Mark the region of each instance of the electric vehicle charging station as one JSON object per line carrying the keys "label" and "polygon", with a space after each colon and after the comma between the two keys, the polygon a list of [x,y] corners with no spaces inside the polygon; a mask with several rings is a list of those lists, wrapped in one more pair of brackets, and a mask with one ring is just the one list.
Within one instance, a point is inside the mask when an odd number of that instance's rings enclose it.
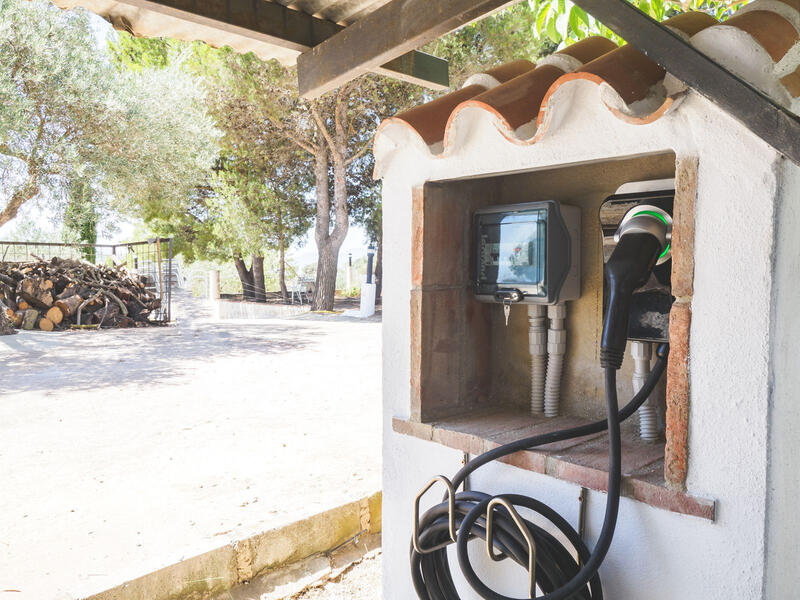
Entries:
{"label": "electric vehicle charging station", "polygon": [[[669,350],[668,317],[671,299],[668,276],[655,277],[655,270],[669,263],[673,216],[664,208],[672,205],[672,190],[659,191],[611,196],[600,208],[608,224],[610,214],[620,216],[605,263],[604,318],[600,362],[605,371],[608,419],[603,421],[522,438],[483,453],[465,464],[451,480],[441,474],[432,479],[415,498],[411,561],[411,575],[419,598],[459,599],[446,555],[448,545],[456,545],[460,571],[478,595],[491,600],[514,600],[486,585],[473,569],[467,545],[472,539],[483,539],[491,561],[510,559],[527,568],[529,598],[542,591],[549,598],[602,597],[602,586],[598,572],[613,539],[620,502],[622,457],[620,423],[642,407],[664,371]],[[502,305],[507,325],[511,306],[516,303],[555,304],[579,297],[580,212],[573,207],[546,201],[483,209],[475,212],[473,253],[476,298]],[[609,473],[606,511],[599,539],[591,552],[576,529],[541,500],[517,494],[489,494],[468,490],[457,492],[468,476],[487,463],[525,449],[581,437],[607,430],[609,437]],[[639,356],[643,342],[659,341],[656,366],[644,379],[630,402],[620,410],[617,397],[616,377],[631,333],[637,336],[634,357]],[[439,481],[447,488],[444,501],[420,515],[420,497]],[[634,298],[635,293],[656,277],[655,292],[667,298],[665,310],[658,311],[647,290]],[[522,508],[534,512],[569,541],[562,543],[540,524],[519,515]],[[536,385],[553,386],[533,370],[532,399],[546,390],[536,390]],[[561,378],[560,358],[555,377]]]}
{"label": "electric vehicle charging station", "polygon": [[[375,141],[376,175],[384,180],[384,243],[397,251],[387,255],[384,303],[384,599],[419,598],[439,583],[465,600],[495,597],[530,598],[528,539],[505,503],[560,542],[549,548],[538,530],[525,526],[544,564],[537,564],[538,597],[554,597],[602,546],[609,486],[611,444],[606,432],[529,448],[532,438],[607,420],[603,365],[623,360],[615,381],[622,410],[651,377],[660,379],[650,395],[655,415],[648,420],[628,406],[621,424],[621,484],[613,538],[600,565],[598,588],[571,593],[576,597],[606,598],[659,600],[794,597],[798,584],[792,562],[799,529],[790,492],[800,484],[795,442],[800,426],[795,396],[800,382],[796,361],[800,334],[794,313],[800,298],[796,269],[800,171],[710,102],[691,92],[658,112],[660,99],[630,107],[616,88],[576,74],[546,95],[546,111],[533,102],[529,120],[505,110],[499,92],[452,107],[437,131],[430,124],[442,108],[385,121]],[[477,295],[476,215],[541,201],[580,209],[578,297],[553,304],[509,299],[509,319],[491,288]],[[603,328],[612,293],[603,268],[627,233],[616,235],[625,215],[633,228],[656,239],[659,254],[631,290],[622,349],[611,335],[604,353]],[[570,537],[515,500],[542,502],[578,533],[587,553],[572,565],[560,561]],[[562,356],[556,416],[546,416],[548,361]],[[442,478],[418,497],[432,478],[442,475],[451,483],[455,518],[450,536],[448,485]],[[525,447],[505,456],[486,454],[516,441]],[[530,281],[500,281],[501,295],[519,289]],[[419,558],[420,588],[408,556]],[[486,518],[492,519],[491,550],[486,546]],[[472,525],[464,519],[485,500]],[[475,459],[481,467],[458,472]],[[413,551],[415,522],[420,553]],[[662,215],[636,215],[633,208]],[[547,575],[557,563],[560,577]],[[543,380],[546,393],[534,397]],[[462,530],[467,550],[459,550]],[[441,542],[447,548],[426,553]]]}

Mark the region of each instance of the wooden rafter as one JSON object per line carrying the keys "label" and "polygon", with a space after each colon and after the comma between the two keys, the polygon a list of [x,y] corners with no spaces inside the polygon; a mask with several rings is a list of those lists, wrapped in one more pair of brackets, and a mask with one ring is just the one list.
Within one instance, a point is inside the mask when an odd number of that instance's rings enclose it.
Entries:
{"label": "wooden rafter", "polygon": [[392,0],[298,57],[298,73],[300,94],[306,97],[317,97],[368,71],[378,68],[469,22],[514,3],[508,0]]}
{"label": "wooden rafter", "polygon": [[[172,0],[116,0],[120,4],[126,5],[215,29],[232,34],[299,52],[304,52],[343,31],[344,27],[336,23],[315,17],[267,0],[226,0],[219,2]],[[405,55],[385,65],[380,63],[370,70],[438,90],[448,88],[448,63],[444,60],[412,49]]]}

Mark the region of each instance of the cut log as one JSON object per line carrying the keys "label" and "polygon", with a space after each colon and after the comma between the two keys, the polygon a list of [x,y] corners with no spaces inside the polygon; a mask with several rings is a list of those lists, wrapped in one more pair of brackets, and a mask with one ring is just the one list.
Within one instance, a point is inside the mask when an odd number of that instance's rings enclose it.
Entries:
{"label": "cut log", "polygon": [[123,316],[117,321],[116,327],[121,328],[126,328],[135,327],[136,323],[133,319],[127,316]]}
{"label": "cut log", "polygon": [[46,317],[41,317],[43,318],[39,319],[38,326],[42,331],[53,331],[55,327],[53,322]]}
{"label": "cut log", "polygon": [[23,313],[19,311],[18,311],[14,313],[13,317],[10,318],[10,321],[15,328],[20,328],[22,324],[23,320]]}
{"label": "cut log", "polygon": [[63,289],[60,293],[56,295],[57,300],[68,298],[75,295],[77,293],[78,285],[75,283],[68,283]]}
{"label": "cut log", "polygon": [[59,306],[56,305],[50,308],[47,312],[45,316],[50,321],[55,325],[60,324],[64,318],[64,314]]}
{"label": "cut log", "polygon": [[28,303],[35,307],[45,310],[53,305],[53,297],[51,292],[52,282],[35,276],[23,280],[18,285],[18,294],[24,298]]}
{"label": "cut log", "polygon": [[75,314],[79,306],[85,299],[75,293],[74,295],[55,301],[55,307],[59,308],[64,316],[71,317]]}
{"label": "cut log", "polygon": [[12,323],[8,318],[4,311],[0,311],[0,335],[11,335],[15,333],[14,327]]}
{"label": "cut log", "polygon": [[35,326],[40,314],[39,310],[33,309],[26,309],[23,314],[22,324],[21,325],[23,329],[28,330],[32,330]]}
{"label": "cut log", "polygon": [[[31,318],[34,322],[33,327],[61,329],[75,325],[99,325],[99,328],[136,326],[150,323],[150,315],[161,306],[162,299],[146,286],[147,276],[128,272],[123,265],[95,265],[82,260],[54,258],[50,260],[43,260],[36,257],[36,261],[21,263],[0,263],[0,305],[0,315],[13,320],[19,312],[24,325],[31,327]],[[31,309],[38,315],[33,319]],[[42,317],[48,321],[40,324]]]}
{"label": "cut log", "polygon": [[11,295],[7,295],[2,298],[2,302],[6,307],[11,309],[16,312],[19,308],[19,307]]}

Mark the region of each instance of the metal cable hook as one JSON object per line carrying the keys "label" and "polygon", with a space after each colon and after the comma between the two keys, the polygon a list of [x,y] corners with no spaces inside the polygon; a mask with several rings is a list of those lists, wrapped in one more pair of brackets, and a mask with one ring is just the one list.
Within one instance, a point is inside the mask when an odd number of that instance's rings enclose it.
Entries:
{"label": "metal cable hook", "polygon": [[522,534],[526,541],[528,546],[528,569],[530,598],[535,598],[536,594],[536,549],[535,542],[531,533],[524,521],[512,504],[506,499],[502,497],[495,497],[488,503],[486,511],[486,540],[487,552],[490,558],[494,561],[499,561],[507,558],[503,553],[495,554],[493,547],[494,527],[493,529],[494,517],[494,507],[499,505],[506,509],[517,527]]}
{"label": "metal cable hook", "polygon": [[414,504],[414,515],[413,534],[412,541],[414,549],[418,554],[428,554],[441,549],[449,545],[450,541],[443,542],[430,548],[422,549],[419,540],[420,527],[419,520],[419,506],[422,496],[434,485],[438,482],[442,482],[447,487],[448,507],[448,520],[450,539],[454,544],[457,540],[455,524],[455,491],[452,483],[447,477],[440,475],[435,477],[417,494]]}

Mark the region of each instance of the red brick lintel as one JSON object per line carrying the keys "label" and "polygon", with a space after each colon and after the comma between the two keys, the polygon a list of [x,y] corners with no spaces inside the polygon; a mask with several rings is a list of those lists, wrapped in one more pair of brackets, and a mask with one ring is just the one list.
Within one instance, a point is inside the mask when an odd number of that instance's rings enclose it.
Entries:
{"label": "red brick lintel", "polygon": [[[475,455],[520,438],[583,424],[586,420],[570,417],[536,420],[517,409],[497,409],[488,411],[479,411],[447,420],[425,423],[398,418],[393,419],[394,432],[434,442]],[[664,510],[711,520],[715,519],[715,501],[690,495],[684,491],[668,487],[664,479],[664,444],[650,444],[642,442],[634,432],[623,431],[623,477],[622,492],[624,496]],[[534,450],[519,452],[504,458],[503,462],[527,470],[565,480],[593,490],[603,491],[607,490],[607,442],[604,433],[543,446]]]}

